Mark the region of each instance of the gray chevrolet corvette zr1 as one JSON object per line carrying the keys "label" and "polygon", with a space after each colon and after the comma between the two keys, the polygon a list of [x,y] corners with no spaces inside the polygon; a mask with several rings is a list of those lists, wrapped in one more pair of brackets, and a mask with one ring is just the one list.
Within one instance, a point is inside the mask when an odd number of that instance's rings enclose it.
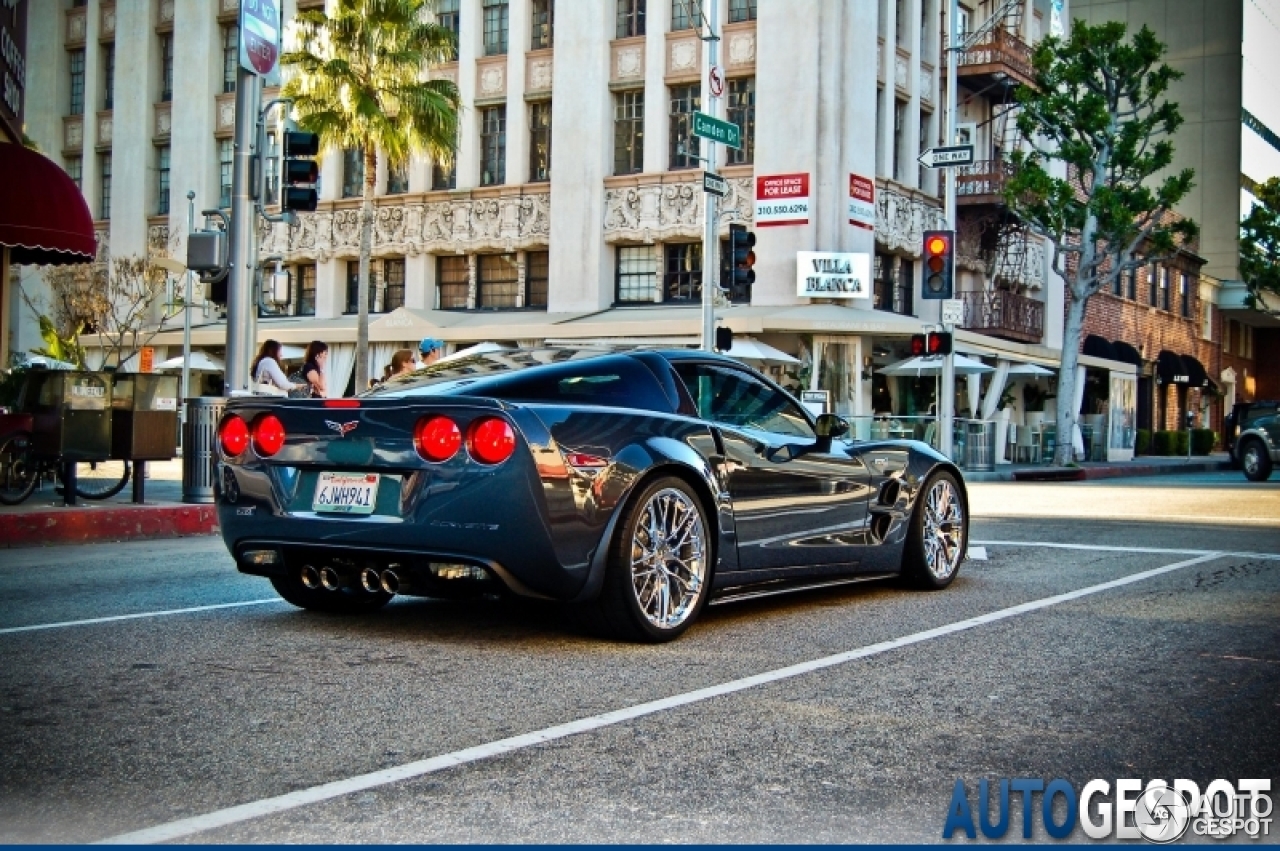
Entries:
{"label": "gray chevrolet corvette zr1", "polygon": [[629,640],[664,641],[682,634],[708,602],[894,576],[926,589],[943,589],[953,581],[967,550],[969,516],[964,478],[951,462],[920,441],[847,441],[848,423],[831,413],[815,417],[770,379],[730,358],[690,350],[609,352],[551,348],[492,352],[432,365],[353,398],[314,400],[244,397],[231,399],[218,427],[217,507],[222,535],[241,572],[267,577],[284,600],[308,610],[361,613],[383,607],[395,594],[429,596],[506,593],[570,603],[606,633]]}

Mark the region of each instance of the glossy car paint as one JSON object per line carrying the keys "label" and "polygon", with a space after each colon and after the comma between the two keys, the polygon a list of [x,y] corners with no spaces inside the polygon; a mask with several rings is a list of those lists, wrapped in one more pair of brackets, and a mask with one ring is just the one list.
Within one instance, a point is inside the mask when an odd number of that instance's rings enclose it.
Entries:
{"label": "glossy car paint", "polygon": [[[252,448],[236,458],[223,457],[216,495],[222,535],[243,571],[262,575],[296,569],[302,563],[333,559],[348,573],[367,563],[381,568],[393,562],[418,577],[409,593],[431,593],[443,587],[429,576],[430,564],[482,565],[507,591],[558,600],[588,600],[599,592],[621,507],[641,484],[661,475],[677,475],[695,488],[712,529],[715,551],[714,592],[721,593],[756,585],[800,582],[853,573],[886,574],[899,572],[906,532],[919,488],[933,469],[955,467],[927,446],[916,442],[831,443],[830,447],[701,420],[673,364],[698,363],[744,367],[719,355],[684,351],[599,355],[627,359],[624,371],[642,363],[661,388],[662,410],[465,396],[466,383],[442,395],[413,396],[384,391],[359,397],[359,407],[326,407],[326,401],[247,397],[230,400],[226,415],[252,420],[268,410],[281,419],[288,438],[272,458],[258,458]],[[514,455],[498,465],[484,465],[462,451],[438,464],[421,458],[413,444],[414,425],[424,416],[438,414],[451,417],[464,432],[477,418],[498,416],[510,423],[517,437]],[[370,471],[381,474],[375,513],[366,516],[321,515],[311,509],[319,472]],[[284,555],[276,564],[247,564],[240,556],[247,550],[274,549]]]}

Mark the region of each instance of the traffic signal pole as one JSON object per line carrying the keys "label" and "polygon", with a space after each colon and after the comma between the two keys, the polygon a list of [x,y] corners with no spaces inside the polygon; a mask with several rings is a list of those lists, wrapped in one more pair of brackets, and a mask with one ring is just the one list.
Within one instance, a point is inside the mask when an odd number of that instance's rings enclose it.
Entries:
{"label": "traffic signal pole", "polygon": [[256,344],[256,307],[253,295],[258,252],[255,203],[251,195],[252,161],[256,153],[257,118],[263,79],[242,66],[237,69],[237,80],[231,210],[231,225],[227,295],[227,350],[224,392],[229,395],[251,391],[250,367]]}
{"label": "traffic signal pole", "polygon": [[[715,294],[719,286],[718,214],[719,197],[712,193],[704,192],[704,222],[702,306],[702,335],[701,348],[709,352],[715,350]],[[708,6],[709,16],[707,22],[708,34],[705,39],[707,61],[704,65],[702,90],[705,94],[705,113],[716,119],[720,119],[719,98],[713,91],[710,80],[711,69],[718,68],[719,40],[717,29],[719,19],[718,0],[710,0]],[[717,163],[717,144],[712,140],[706,138],[707,151],[704,166],[709,171],[715,171]]]}
{"label": "traffic signal pole", "polygon": [[[956,132],[956,112],[958,104],[957,89],[957,76],[958,0],[948,0],[947,31],[951,34],[947,41],[947,95],[946,118],[946,145],[954,145]],[[955,359],[953,346],[951,351],[944,356],[941,393],[942,398],[938,400],[938,449],[944,455],[951,459],[953,450],[954,406],[955,394]],[[947,167],[944,171],[945,177],[946,216],[947,228],[954,233],[956,229],[956,189],[955,170]],[[953,334],[954,326],[941,322],[944,302],[939,300],[940,322],[945,333]]]}

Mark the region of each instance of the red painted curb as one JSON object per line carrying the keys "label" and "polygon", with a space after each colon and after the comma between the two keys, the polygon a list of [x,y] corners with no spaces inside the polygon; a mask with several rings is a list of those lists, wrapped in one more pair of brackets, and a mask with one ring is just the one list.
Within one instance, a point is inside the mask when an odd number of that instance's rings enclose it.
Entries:
{"label": "red painted curb", "polygon": [[149,540],[215,534],[218,529],[214,505],[142,506],[86,507],[0,515],[0,547],[27,547],[128,540]]}

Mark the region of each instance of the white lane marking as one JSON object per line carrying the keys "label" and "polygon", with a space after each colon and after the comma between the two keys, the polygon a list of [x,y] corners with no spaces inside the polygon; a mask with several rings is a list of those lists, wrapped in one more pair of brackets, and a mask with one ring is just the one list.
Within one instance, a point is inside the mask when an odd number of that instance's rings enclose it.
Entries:
{"label": "white lane marking", "polygon": [[1104,518],[1096,514],[1083,511],[1077,512],[1057,512],[1049,514],[1034,510],[1018,511],[1004,509],[996,511],[972,511],[970,517],[985,519],[1040,519],[1055,520],[1062,519],[1131,520],[1157,524],[1170,520],[1187,521],[1195,524],[1211,526],[1219,525],[1270,526],[1280,526],[1280,520],[1260,517],[1236,517],[1199,514],[1168,514],[1162,513],[1156,516],[1148,515],[1114,513],[1108,512]]}
{"label": "white lane marking", "polygon": [[1234,557],[1256,559],[1280,559],[1280,554],[1243,552],[1182,548],[1164,548],[1064,543],[1037,541],[999,540],[971,541],[972,544],[981,544],[989,546],[1002,546],[1031,547],[1146,554],[1179,555],[1193,555],[1214,554],[1226,557]]}
{"label": "white lane marking", "polygon": [[274,598],[165,610],[60,622],[5,628],[0,628],[0,635],[63,628],[137,619],[150,618],[215,610],[284,602],[280,597]]}
{"label": "white lane marking", "polygon": [[656,713],[783,680],[1007,619],[1148,579],[1221,557],[1215,552],[1107,582],[1026,603],[894,639],[681,694],[585,718],[386,769],[320,785],[100,840],[96,844],[146,844],[170,841],[249,820],[302,807],[365,790],[420,777],[435,772],[648,716]]}

